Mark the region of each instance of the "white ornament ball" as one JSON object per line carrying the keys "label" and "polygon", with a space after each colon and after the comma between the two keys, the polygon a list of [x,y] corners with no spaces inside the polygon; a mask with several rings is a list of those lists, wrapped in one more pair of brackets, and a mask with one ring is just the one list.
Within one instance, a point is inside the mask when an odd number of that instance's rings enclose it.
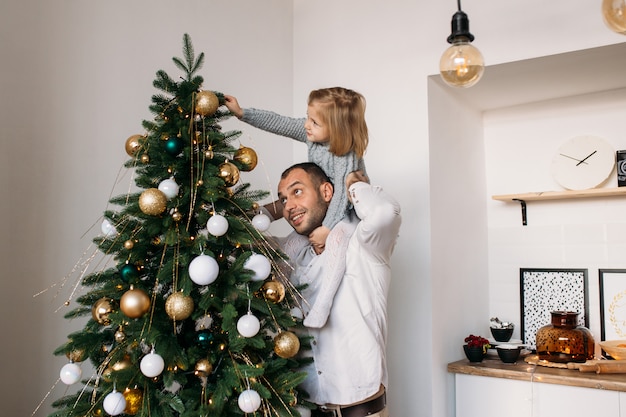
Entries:
{"label": "white ornament ball", "polygon": [[122,393],[118,392],[115,389],[105,397],[103,403],[103,407],[106,413],[112,416],[115,416],[123,413],[126,407],[126,401]]}
{"label": "white ornament ball", "polygon": [[247,389],[240,394],[238,398],[238,403],[239,407],[243,412],[248,413],[254,413],[259,408],[261,404],[261,400],[260,396],[256,391],[251,389]]}
{"label": "white ornament ball", "polygon": [[113,238],[117,235],[117,231],[115,227],[109,220],[105,218],[102,222],[101,226],[101,230],[105,237],[108,238]]}
{"label": "white ornament ball", "polygon": [[207,255],[199,255],[190,262],[188,269],[191,280],[198,285],[208,285],[215,281],[219,272],[219,265],[215,259]]}
{"label": "white ornament ball", "polygon": [[255,336],[259,332],[260,328],[260,323],[258,318],[249,312],[240,318],[237,323],[237,330],[242,336],[247,338]]}
{"label": "white ornament ball", "polygon": [[171,178],[161,181],[158,186],[158,190],[164,193],[169,201],[170,200],[177,196],[179,191],[179,185]]}
{"label": "white ornament ball", "polygon": [[253,226],[260,232],[264,232],[268,230],[270,226],[271,222],[270,218],[266,215],[261,213],[262,214],[258,214],[253,217],[252,222]]}
{"label": "white ornament ball", "polygon": [[244,264],[244,268],[255,272],[251,279],[254,281],[261,281],[265,279],[270,275],[271,269],[271,264],[269,260],[263,255],[259,254],[253,254],[248,258]]}
{"label": "white ornament ball", "polygon": [[210,234],[217,237],[222,236],[227,232],[228,228],[228,221],[224,216],[220,215],[214,215],[209,218],[207,225],[207,229]]}
{"label": "white ornament ball", "polygon": [[81,369],[77,364],[73,363],[68,363],[62,367],[60,373],[60,377],[61,381],[67,385],[71,385],[79,381],[81,377],[82,373]]}
{"label": "white ornament ball", "polygon": [[152,352],[143,357],[140,363],[140,368],[142,373],[147,377],[152,378],[157,376],[161,374],[164,369],[164,361],[162,357],[156,353]]}

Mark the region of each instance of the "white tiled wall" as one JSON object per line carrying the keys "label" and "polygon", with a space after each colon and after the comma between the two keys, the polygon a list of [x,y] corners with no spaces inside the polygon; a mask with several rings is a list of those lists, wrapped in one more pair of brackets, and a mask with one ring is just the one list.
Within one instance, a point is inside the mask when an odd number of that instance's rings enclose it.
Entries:
{"label": "white tiled wall", "polygon": [[[598,268],[626,268],[626,197],[535,202],[527,202],[527,226],[522,225],[520,204],[492,200],[491,195],[563,190],[551,177],[550,162],[560,144],[571,137],[581,135],[596,135],[607,139],[617,150],[626,148],[626,90],[613,91],[560,99],[488,112],[483,117],[486,160],[488,223],[490,314],[517,323],[514,338],[519,338],[520,311],[519,268],[588,268],[588,283],[590,328],[599,341],[600,335]],[[614,188],[617,184],[614,173],[604,186]]]}

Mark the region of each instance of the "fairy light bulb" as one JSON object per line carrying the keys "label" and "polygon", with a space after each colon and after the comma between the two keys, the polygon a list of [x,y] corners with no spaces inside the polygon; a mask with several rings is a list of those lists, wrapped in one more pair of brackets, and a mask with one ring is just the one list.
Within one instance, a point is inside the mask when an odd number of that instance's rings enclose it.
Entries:
{"label": "fairy light bulb", "polygon": [[467,88],[476,84],[481,78],[484,72],[484,60],[480,51],[470,43],[474,40],[474,36],[469,32],[469,20],[467,16],[461,9],[460,0],[458,0],[458,11],[453,15],[451,24],[452,30],[450,35],[446,41],[452,45],[442,54],[440,61],[440,74],[444,82],[449,85],[455,87]]}
{"label": "fairy light bulb", "polygon": [[602,0],[602,14],[605,24],[613,31],[620,34],[626,35],[626,0]]}

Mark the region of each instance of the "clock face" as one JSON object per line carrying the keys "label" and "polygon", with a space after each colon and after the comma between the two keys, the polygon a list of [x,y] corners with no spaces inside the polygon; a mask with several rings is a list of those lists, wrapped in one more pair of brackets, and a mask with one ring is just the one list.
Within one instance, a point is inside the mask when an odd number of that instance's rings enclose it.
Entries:
{"label": "clock face", "polygon": [[552,173],[555,180],[563,187],[570,190],[583,190],[597,187],[605,182],[614,171],[616,155],[615,151],[607,141],[601,138],[593,136],[579,136],[566,141],[559,149],[552,160]]}

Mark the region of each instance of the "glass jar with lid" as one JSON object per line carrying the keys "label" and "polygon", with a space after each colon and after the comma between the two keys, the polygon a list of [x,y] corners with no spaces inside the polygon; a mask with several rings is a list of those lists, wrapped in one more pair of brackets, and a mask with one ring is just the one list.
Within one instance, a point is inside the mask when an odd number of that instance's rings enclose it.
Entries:
{"label": "glass jar with lid", "polygon": [[581,363],[594,358],[595,346],[595,342],[592,334],[589,329],[578,324],[579,312],[563,311],[551,311],[551,323],[542,327],[537,331],[536,338],[536,345],[538,359],[558,363],[576,362]]}

